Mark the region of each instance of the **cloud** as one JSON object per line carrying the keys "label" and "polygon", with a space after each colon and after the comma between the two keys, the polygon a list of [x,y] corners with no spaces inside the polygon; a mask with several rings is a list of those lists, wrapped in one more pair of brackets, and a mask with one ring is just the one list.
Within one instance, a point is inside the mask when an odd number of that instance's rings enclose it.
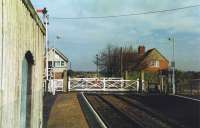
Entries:
{"label": "cloud", "polygon": [[[150,48],[154,47],[159,49],[164,55],[170,58],[171,54],[171,48],[168,44],[167,38],[170,36],[176,37],[177,43],[176,45],[177,49],[177,67],[183,69],[190,69],[182,64],[187,61],[187,65],[192,65],[190,70],[200,70],[197,66],[192,66],[196,63],[196,59],[191,59],[193,56],[198,57],[199,53],[200,41],[200,8],[192,8],[190,9],[182,10],[174,12],[170,12],[136,16],[124,17],[112,19],[100,19],[78,20],[72,20],[60,21],[50,20],[50,41],[54,40],[56,35],[61,33],[64,37],[58,42],[64,42],[57,45],[66,54],[72,58],[75,69],[84,70],[95,69],[95,65],[91,62],[94,55],[109,43],[120,45],[132,45],[136,48],[138,44],[143,44]],[[37,8],[38,7],[47,6],[51,17],[74,17],[97,16],[117,15],[120,14],[135,13],[152,10],[168,9],[198,4],[199,0],[164,0],[160,1],[156,0],[106,0],[50,0],[46,1],[36,0],[32,0]],[[82,52],[83,49],[88,52]],[[190,53],[183,51],[191,51]],[[87,59],[82,59],[82,56]]]}

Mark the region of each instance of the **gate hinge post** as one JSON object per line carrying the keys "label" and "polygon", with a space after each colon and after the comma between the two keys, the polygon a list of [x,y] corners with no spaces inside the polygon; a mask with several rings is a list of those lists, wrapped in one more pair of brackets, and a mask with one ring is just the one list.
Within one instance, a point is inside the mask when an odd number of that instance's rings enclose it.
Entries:
{"label": "gate hinge post", "polygon": [[70,91],[71,87],[69,86],[71,86],[70,82],[71,84],[71,78],[69,76],[68,81],[68,91]]}
{"label": "gate hinge post", "polygon": [[103,89],[105,92],[106,86],[106,81],[104,77],[103,82]]}

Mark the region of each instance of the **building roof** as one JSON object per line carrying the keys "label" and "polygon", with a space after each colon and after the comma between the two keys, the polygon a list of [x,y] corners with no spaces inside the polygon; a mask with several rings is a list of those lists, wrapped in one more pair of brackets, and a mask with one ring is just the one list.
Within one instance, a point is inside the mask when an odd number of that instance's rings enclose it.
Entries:
{"label": "building roof", "polygon": [[45,28],[42,22],[37,13],[32,4],[30,0],[22,0],[22,1],[30,13],[30,14],[40,28],[43,33],[46,34]]}
{"label": "building roof", "polygon": [[68,59],[62,52],[55,48],[51,48],[50,50],[49,48],[49,51],[53,50],[52,51],[55,49],[55,52],[63,59],[67,62],[68,62]]}
{"label": "building roof", "polygon": [[148,67],[148,66],[147,62],[152,59],[153,56],[151,55],[159,55],[155,58],[161,58],[168,63],[169,63],[168,59],[159,52],[156,48],[151,48],[153,49],[150,49],[144,53],[145,54],[139,57],[139,61],[137,65],[135,66],[139,69],[143,69]]}
{"label": "building roof", "polygon": [[156,48],[151,48],[153,49],[149,49],[146,53],[145,51],[144,57],[143,55],[141,62],[142,61],[150,54],[154,51],[160,55],[165,61],[169,62],[167,58],[159,52]]}

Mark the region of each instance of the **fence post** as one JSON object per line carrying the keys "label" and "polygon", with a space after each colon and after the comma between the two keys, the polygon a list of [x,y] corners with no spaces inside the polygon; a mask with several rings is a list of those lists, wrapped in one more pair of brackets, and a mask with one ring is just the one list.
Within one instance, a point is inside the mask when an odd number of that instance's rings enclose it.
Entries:
{"label": "fence post", "polygon": [[64,80],[62,78],[61,82],[62,84],[62,92],[64,92]]}
{"label": "fence post", "polygon": [[70,91],[71,87],[71,81],[70,83],[71,79],[69,76],[68,81],[68,91]]}
{"label": "fence post", "polygon": [[88,89],[88,80],[86,80],[85,83],[85,88],[83,89]]}
{"label": "fence post", "polygon": [[103,89],[105,92],[106,86],[106,81],[104,77],[103,82]]}
{"label": "fence post", "polygon": [[52,86],[53,84],[52,92],[54,96],[55,94],[56,89],[55,80],[53,80],[53,81],[53,82]]}
{"label": "fence post", "polygon": [[137,85],[137,92],[139,92],[139,79],[137,77],[137,83],[136,81]]}
{"label": "fence post", "polygon": [[145,91],[145,87],[144,78],[142,81],[142,91]]}
{"label": "fence post", "polygon": [[53,90],[54,86],[53,80],[49,80],[49,82],[48,91],[53,94]]}
{"label": "fence post", "polygon": [[120,80],[121,84],[121,90],[123,87],[123,80],[122,79]]}

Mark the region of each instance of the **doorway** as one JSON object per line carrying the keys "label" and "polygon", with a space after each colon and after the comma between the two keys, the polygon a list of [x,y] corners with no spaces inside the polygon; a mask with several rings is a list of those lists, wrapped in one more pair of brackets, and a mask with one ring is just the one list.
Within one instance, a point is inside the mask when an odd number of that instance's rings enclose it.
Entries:
{"label": "doorway", "polygon": [[22,62],[22,77],[21,92],[21,96],[20,113],[20,128],[30,128],[31,122],[31,107],[32,91],[32,68],[34,61],[33,62],[33,57],[30,51],[28,51],[25,55]]}

